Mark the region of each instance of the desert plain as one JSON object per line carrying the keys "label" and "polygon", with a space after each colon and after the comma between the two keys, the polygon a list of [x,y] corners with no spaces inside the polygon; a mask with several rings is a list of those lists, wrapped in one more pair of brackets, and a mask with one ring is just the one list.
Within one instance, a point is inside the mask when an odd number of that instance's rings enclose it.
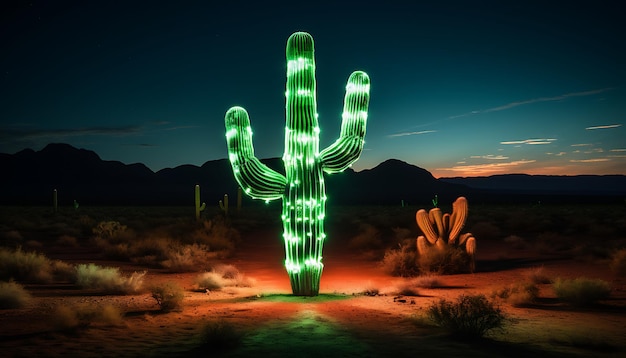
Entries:
{"label": "desert plain", "polygon": [[[0,309],[0,348],[3,357],[215,357],[529,357],[618,357],[626,355],[626,278],[618,255],[626,249],[626,205],[546,205],[536,204],[494,205],[471,205],[464,232],[472,232],[477,240],[476,271],[450,274],[416,272],[405,277],[391,275],[383,260],[388,253],[410,245],[420,233],[415,221],[415,211],[428,205],[400,207],[329,207],[320,294],[314,297],[292,297],[284,262],[280,208],[274,205],[252,207],[226,213],[210,207],[196,221],[193,207],[100,207],[60,208],[56,213],[49,207],[2,207],[1,231],[3,252],[37,253],[54,262],[62,262],[66,276],[13,278],[29,296],[20,307]],[[458,337],[429,320],[428,307],[443,299],[454,302],[460,295],[484,295],[505,317],[502,327],[487,332],[483,337]],[[76,283],[74,268],[91,264],[116,269],[123,278],[139,273],[135,291],[124,292]],[[611,294],[584,305],[568,303],[555,293],[554,281],[578,278],[601,281],[609,285]],[[239,280],[222,282],[221,287],[206,288],[199,284],[199,276],[222,267],[236,272]],[[170,309],[164,309],[154,297],[155,288],[172,283],[179,287],[183,297]],[[497,293],[525,282],[536,288],[536,298],[520,302],[508,300]],[[125,232],[115,239],[96,229],[101,222],[118,222]],[[165,247],[177,252],[168,261]],[[2,276],[10,275],[4,263]],[[206,256],[196,252],[204,247]],[[154,243],[155,250],[144,247]],[[196,245],[187,251],[184,245]]]}

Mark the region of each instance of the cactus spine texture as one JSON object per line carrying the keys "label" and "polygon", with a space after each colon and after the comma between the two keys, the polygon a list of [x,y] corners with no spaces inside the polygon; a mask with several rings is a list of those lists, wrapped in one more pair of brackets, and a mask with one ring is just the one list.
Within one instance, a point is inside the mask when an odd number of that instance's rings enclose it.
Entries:
{"label": "cactus spine texture", "polygon": [[200,214],[206,207],[206,203],[202,202],[202,204],[200,204],[200,187],[199,185],[195,185],[195,214],[196,220],[200,220]]}
{"label": "cactus spine texture", "polygon": [[441,208],[433,208],[428,212],[421,208],[416,214],[416,220],[419,227],[425,235],[417,237],[417,247],[419,256],[426,254],[433,246],[440,250],[444,250],[447,245],[464,246],[466,251],[470,258],[470,271],[474,273],[475,267],[475,259],[476,241],[471,233],[459,235],[466,221],[468,212],[468,204],[465,197],[458,197],[453,204],[452,214],[442,214]]}
{"label": "cactus spine texture", "polygon": [[278,173],[260,162],[254,155],[249,117],[245,109],[240,107],[233,107],[228,110],[225,117],[226,135],[230,161],[236,179],[246,194],[254,198],[268,200],[282,199],[283,238],[286,250],[285,266],[290,278],[293,294],[301,296],[316,296],[319,292],[319,283],[323,268],[322,259],[322,249],[325,238],[324,225],[326,197],[323,173],[335,173],[343,171],[359,158],[363,148],[369,101],[370,80],[366,73],[359,71],[352,72],[347,82],[340,136],[333,144],[319,152],[319,129],[317,112],[314,49],[313,39],[308,33],[296,32],[289,37],[286,48],[287,69],[285,147],[283,158],[285,175]]}

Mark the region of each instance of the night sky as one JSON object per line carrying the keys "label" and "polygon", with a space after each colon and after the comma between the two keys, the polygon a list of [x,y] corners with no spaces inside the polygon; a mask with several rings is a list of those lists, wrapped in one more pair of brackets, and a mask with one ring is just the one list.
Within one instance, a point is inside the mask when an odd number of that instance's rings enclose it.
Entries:
{"label": "night sky", "polygon": [[256,155],[261,158],[281,157],[284,149],[286,63],[285,48],[287,38],[295,31],[308,31],[315,40],[318,109],[322,150],[338,137],[346,80],[353,70],[364,70],[371,77],[371,95],[365,149],[354,170],[368,169],[391,157],[425,168],[438,177],[490,175],[508,173],[549,174],[626,174],[626,23],[616,1],[370,1],[349,2],[329,1],[127,1],[5,1],[0,7],[0,153],[14,153],[25,148],[42,149],[47,143],[60,142],[95,151],[104,159],[132,163],[141,162],[154,170],[227,158],[223,115],[233,105],[245,106],[251,117]]}

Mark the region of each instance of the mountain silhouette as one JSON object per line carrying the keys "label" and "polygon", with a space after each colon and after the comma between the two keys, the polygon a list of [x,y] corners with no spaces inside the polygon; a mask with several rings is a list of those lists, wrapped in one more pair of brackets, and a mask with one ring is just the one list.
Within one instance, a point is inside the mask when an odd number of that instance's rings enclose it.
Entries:
{"label": "mountain silhouette", "polygon": [[[53,190],[58,189],[59,205],[71,205],[75,199],[82,205],[193,205],[194,185],[201,185],[201,198],[209,205],[216,205],[225,194],[236,195],[237,187],[230,164],[227,159],[208,161],[201,166],[183,165],[154,172],[143,164],[125,164],[118,161],[104,161],[93,151],[76,148],[67,144],[50,144],[39,151],[26,149],[14,154],[0,154],[0,205],[50,205]],[[553,176],[501,175],[489,177],[436,179],[426,170],[399,160],[390,159],[371,169],[356,172],[350,168],[339,174],[325,175],[328,205],[399,205],[403,202],[412,205],[429,205],[436,194],[441,204],[450,203],[457,197],[462,195],[475,202],[532,202],[536,201],[575,202],[622,202],[626,196],[626,176],[619,175],[605,176]],[[261,160],[273,169],[284,173],[283,164],[279,157]],[[249,205],[262,202],[244,196],[244,204]]]}

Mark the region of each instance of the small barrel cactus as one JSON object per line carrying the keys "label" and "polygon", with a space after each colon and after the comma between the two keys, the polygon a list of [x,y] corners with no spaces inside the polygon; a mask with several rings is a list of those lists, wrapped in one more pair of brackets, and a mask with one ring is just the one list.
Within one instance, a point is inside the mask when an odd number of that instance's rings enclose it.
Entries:
{"label": "small barrel cactus", "polygon": [[428,212],[421,208],[416,214],[416,220],[419,227],[424,235],[417,238],[418,260],[421,255],[427,255],[433,247],[440,251],[444,251],[449,246],[464,247],[470,259],[470,271],[474,273],[475,267],[475,261],[476,241],[471,233],[460,234],[467,218],[468,210],[468,204],[465,197],[458,197],[453,204],[452,214],[447,213],[443,214],[440,208],[435,207]]}

